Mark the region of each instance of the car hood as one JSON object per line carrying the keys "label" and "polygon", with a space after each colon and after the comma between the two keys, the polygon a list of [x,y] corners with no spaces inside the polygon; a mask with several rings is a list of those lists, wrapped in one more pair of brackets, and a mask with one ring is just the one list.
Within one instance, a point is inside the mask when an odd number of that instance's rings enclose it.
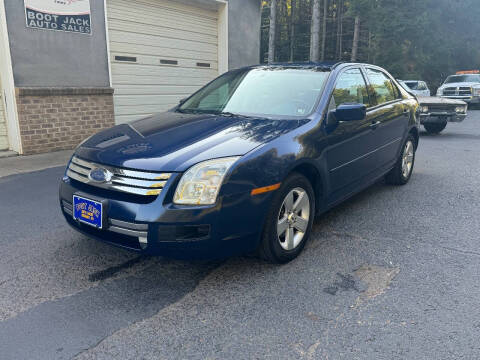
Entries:
{"label": "car hood", "polygon": [[118,125],[112,128],[102,131],[85,141],[75,152],[78,157],[105,165],[142,170],[153,171],[180,172],[199,162],[215,158],[243,155],[259,146],[295,129],[310,120],[279,120],[233,116],[222,116],[207,114],[185,114],[173,112],[167,112],[129,123]]}
{"label": "car hood", "polygon": [[417,99],[420,105],[450,105],[454,106],[463,105],[467,105],[464,101],[453,99],[438,97],[426,97],[418,96],[418,98]]}
{"label": "car hood", "polygon": [[473,86],[480,87],[480,83],[476,82],[460,82],[456,83],[452,83],[444,84],[441,86],[440,85],[440,89],[443,89],[449,87],[455,87],[453,88],[460,87],[471,87]]}

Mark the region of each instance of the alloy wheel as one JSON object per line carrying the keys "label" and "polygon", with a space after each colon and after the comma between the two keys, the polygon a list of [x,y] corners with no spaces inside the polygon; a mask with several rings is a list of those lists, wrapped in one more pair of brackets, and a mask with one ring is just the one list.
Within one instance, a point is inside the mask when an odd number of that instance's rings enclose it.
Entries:
{"label": "alloy wheel", "polygon": [[291,190],[284,199],[278,215],[277,232],[278,241],[283,249],[289,251],[295,249],[301,242],[308,228],[310,216],[310,200],[307,191],[298,187]]}
{"label": "alloy wheel", "polygon": [[402,158],[402,174],[405,179],[409,177],[412,170],[414,158],[414,146],[412,142],[413,141],[407,141],[406,145],[405,146]]}

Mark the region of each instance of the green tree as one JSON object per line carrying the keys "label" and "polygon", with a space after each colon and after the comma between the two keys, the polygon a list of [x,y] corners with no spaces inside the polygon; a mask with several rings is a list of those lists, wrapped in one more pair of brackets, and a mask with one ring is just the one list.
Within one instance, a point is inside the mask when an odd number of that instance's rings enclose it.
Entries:
{"label": "green tree", "polygon": [[[321,44],[318,54],[321,59],[330,60],[346,59],[377,64],[387,69],[397,78],[409,78],[426,80],[434,90],[447,76],[460,70],[480,69],[480,7],[477,0],[329,0],[277,0],[277,8],[275,48],[275,61],[305,61],[310,59],[312,18],[312,10],[314,1],[322,5],[321,27],[314,27],[321,35],[321,41],[315,40]],[[266,61],[268,52],[269,12],[270,0],[265,0],[262,21],[261,61]]]}

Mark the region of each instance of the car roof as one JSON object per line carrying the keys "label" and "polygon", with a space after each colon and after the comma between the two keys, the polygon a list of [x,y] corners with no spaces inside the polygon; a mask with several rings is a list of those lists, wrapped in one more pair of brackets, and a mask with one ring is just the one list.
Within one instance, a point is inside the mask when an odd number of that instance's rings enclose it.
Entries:
{"label": "car roof", "polygon": [[280,62],[276,63],[266,64],[261,64],[244,67],[247,69],[252,69],[257,68],[261,69],[270,68],[287,68],[310,69],[317,69],[326,71],[330,71],[339,65],[344,64],[341,62]]}
{"label": "car roof", "polygon": [[316,62],[309,61],[305,62],[283,62],[268,64],[264,66],[273,66],[271,67],[280,66],[285,66],[304,67],[309,68],[313,66],[318,67],[326,67],[333,68],[337,65],[342,64],[345,62],[328,61],[320,62]]}
{"label": "car roof", "polygon": [[247,68],[278,68],[282,67],[289,68],[298,68],[313,69],[311,68],[321,69],[327,71],[331,71],[340,66],[360,65],[378,67],[378,66],[372,64],[362,63],[332,61],[314,62],[309,61],[307,62],[282,62],[267,64],[262,64],[244,67]]}

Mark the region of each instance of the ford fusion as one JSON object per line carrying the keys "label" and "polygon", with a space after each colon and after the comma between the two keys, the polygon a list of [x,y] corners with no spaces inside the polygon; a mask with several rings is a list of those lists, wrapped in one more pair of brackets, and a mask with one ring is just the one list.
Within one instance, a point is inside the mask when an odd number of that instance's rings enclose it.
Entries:
{"label": "ford fusion", "polygon": [[384,177],[389,184],[405,185],[411,177],[418,140],[417,101],[384,70],[374,65],[346,63],[334,64],[310,63],[255,66],[232,71],[220,76],[167,112],[117,126],[94,135],[79,145],[69,163],[60,187],[60,205],[67,222],[75,229],[93,238],[142,253],[182,258],[215,258],[253,252],[270,262],[283,263],[292,260],[301,252],[310,235],[314,216],[327,210]]}

